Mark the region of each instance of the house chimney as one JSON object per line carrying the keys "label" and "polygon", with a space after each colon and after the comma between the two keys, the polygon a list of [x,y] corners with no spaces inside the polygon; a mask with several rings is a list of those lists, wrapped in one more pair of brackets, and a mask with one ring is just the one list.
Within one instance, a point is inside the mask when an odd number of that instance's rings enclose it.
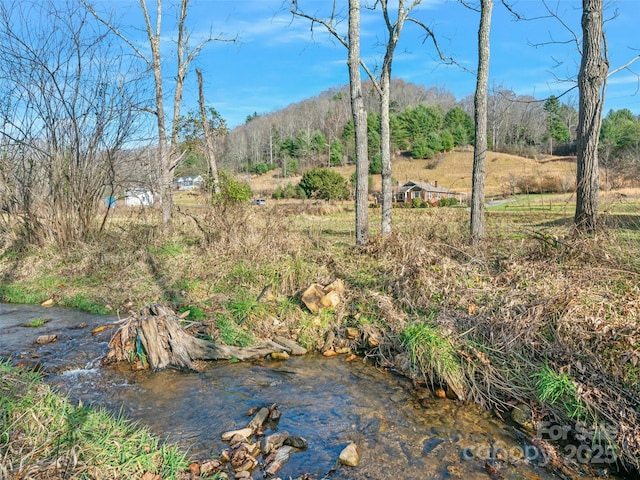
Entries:
{"label": "house chimney", "polygon": [[434,183],[434,185],[437,189],[438,185],[438,183],[437,179]]}

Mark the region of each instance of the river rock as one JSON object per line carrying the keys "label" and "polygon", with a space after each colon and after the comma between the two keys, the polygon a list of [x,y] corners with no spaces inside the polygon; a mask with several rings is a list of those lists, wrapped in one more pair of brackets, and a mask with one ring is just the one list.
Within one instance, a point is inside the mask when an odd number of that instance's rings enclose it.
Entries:
{"label": "river rock", "polygon": [[201,466],[199,462],[192,462],[188,467],[189,472],[193,475],[197,476],[200,475],[201,471]]}
{"label": "river rock", "polygon": [[341,296],[345,293],[345,288],[344,283],[342,279],[337,279],[332,282],[332,283],[325,287],[325,291],[328,292],[335,292],[339,295]]}
{"label": "river rock", "polygon": [[527,429],[531,429],[533,428],[531,408],[525,404],[518,404],[512,409],[511,414],[511,419],[517,424]]}
{"label": "river rock", "polygon": [[289,459],[291,454],[294,449],[290,446],[284,446],[278,450],[270,461],[268,466],[265,471],[266,476],[274,476],[282,467]]}
{"label": "river rock", "polygon": [[210,476],[215,473],[218,473],[222,467],[222,462],[218,459],[209,460],[204,462],[200,465],[200,471],[199,475],[206,476]]}
{"label": "river rock", "polygon": [[297,449],[303,450],[307,448],[308,446],[308,441],[304,438],[298,435],[292,435],[285,439],[284,444],[293,447]]}
{"label": "river rock", "polygon": [[229,431],[222,434],[222,441],[229,441],[237,437],[242,437],[242,439],[246,439],[252,435],[254,431],[253,428],[248,427],[242,429]]}
{"label": "river rock", "polygon": [[355,443],[350,443],[341,451],[339,458],[339,463],[343,465],[354,467],[359,464],[359,453],[358,448]]}
{"label": "river rock", "polygon": [[296,342],[290,339],[281,336],[275,336],[273,341],[281,345],[287,349],[291,355],[298,356],[307,354],[307,349],[301,346]]}
{"label": "river rock", "polygon": [[320,299],[320,308],[335,308],[340,302],[340,294],[335,291],[330,291],[321,298]]}
{"label": "river rock", "polygon": [[219,459],[222,463],[226,463],[230,462],[231,458],[231,456],[229,450],[225,449],[220,453]]}
{"label": "river rock", "polygon": [[282,446],[285,442],[289,436],[288,432],[283,431],[271,435],[265,438],[263,442],[263,453],[268,454],[276,450]]}
{"label": "river rock", "polygon": [[325,294],[323,286],[318,284],[311,284],[303,293],[301,299],[302,301],[312,313],[318,313],[320,306],[320,300]]}
{"label": "river rock", "polygon": [[287,360],[291,357],[290,356],[286,351],[283,351],[279,352],[274,352],[270,354],[270,358],[273,360],[282,361]]}
{"label": "river rock", "polygon": [[340,302],[345,290],[344,283],[340,278],[325,287],[319,284],[313,284],[304,291],[301,298],[303,302],[312,313],[316,313],[322,308],[335,308]]}
{"label": "river rock", "polygon": [[270,408],[264,407],[260,408],[251,421],[251,422],[246,426],[254,431],[260,428],[270,415]]}
{"label": "river rock", "polygon": [[[234,467],[235,478],[248,478],[251,476],[249,472],[257,468],[259,462],[255,458],[249,455],[244,456],[244,461],[241,465]],[[242,477],[240,476],[241,472],[245,472],[248,474]]]}
{"label": "river rock", "polygon": [[268,418],[273,421],[276,421],[280,419],[281,415],[280,409],[276,403],[275,403],[269,407],[269,416]]}
{"label": "river rock", "polygon": [[35,343],[37,344],[45,344],[52,343],[57,341],[57,335],[42,335],[36,338]]}
{"label": "river rock", "polygon": [[360,333],[358,329],[354,327],[346,327],[345,332],[345,337],[348,339],[352,340],[358,338]]}

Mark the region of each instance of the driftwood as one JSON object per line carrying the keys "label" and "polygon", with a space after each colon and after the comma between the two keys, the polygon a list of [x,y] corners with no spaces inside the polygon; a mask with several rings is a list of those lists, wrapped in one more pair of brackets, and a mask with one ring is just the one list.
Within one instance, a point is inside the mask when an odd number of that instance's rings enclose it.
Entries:
{"label": "driftwood", "polygon": [[226,360],[235,359],[243,361],[264,357],[272,353],[285,350],[283,346],[270,341],[251,347],[241,347],[221,345],[202,339],[194,337],[182,329],[179,323],[179,317],[170,308],[160,305],[151,305],[125,319],[110,341],[108,354],[102,359],[103,364],[118,361],[132,361],[137,358],[147,363],[152,370],[170,367],[193,369],[194,360]]}

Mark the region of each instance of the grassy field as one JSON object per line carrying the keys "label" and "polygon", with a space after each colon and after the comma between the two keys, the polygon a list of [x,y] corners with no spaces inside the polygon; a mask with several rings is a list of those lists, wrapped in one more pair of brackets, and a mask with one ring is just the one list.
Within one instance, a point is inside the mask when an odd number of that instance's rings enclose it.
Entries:
{"label": "grassy field", "polygon": [[[485,186],[487,197],[500,196],[509,189],[508,185],[516,179],[524,177],[539,179],[546,177],[565,178],[569,183],[575,182],[576,166],[574,157],[551,157],[542,161],[518,156],[492,152],[488,152],[486,162],[486,182]],[[408,181],[427,182],[436,182],[440,185],[455,191],[459,191],[471,194],[473,153],[460,151],[445,154],[433,160],[414,160],[403,157],[398,157],[392,161],[393,178],[395,182],[404,183]],[[264,175],[250,177],[250,183],[255,193],[265,196],[270,195],[277,186],[284,186],[289,182],[298,183],[301,177],[295,176],[284,179],[280,178],[281,172],[279,168]],[[355,166],[333,167],[342,174],[348,180],[355,170]],[[372,189],[380,191],[381,187],[380,175],[374,175]]]}
{"label": "grassy field", "polygon": [[[54,303],[124,316],[148,304],[162,301],[206,326],[206,332],[214,341],[244,345],[285,332],[308,349],[322,350],[328,331],[340,339],[348,326],[361,333],[347,344],[351,351],[374,360],[382,367],[398,370],[431,388],[442,388],[507,418],[515,405],[528,405],[532,425],[548,422],[575,430],[584,423],[594,432],[613,432],[607,439],[595,434],[578,441],[594,447],[602,443],[615,452],[617,464],[636,471],[640,466],[640,203],[634,191],[604,192],[601,197],[601,229],[593,236],[576,235],[572,228],[573,194],[521,195],[487,208],[486,239],[479,247],[468,244],[469,212],[466,208],[393,209],[393,235],[379,239],[380,209],[370,208],[371,243],[366,247],[354,247],[354,207],[350,202],[296,201],[268,201],[266,206],[239,205],[225,212],[207,205],[204,197],[192,193],[179,195],[173,235],[162,235],[158,226],[159,212],[154,209],[118,209],[101,237],[82,245],[14,251],[8,238],[0,255],[0,296],[4,301],[38,303],[52,298]],[[314,282],[325,286],[339,277],[347,287],[339,306],[314,315],[300,301],[301,292]],[[417,169],[427,177],[406,176],[415,180],[438,180],[442,185],[457,188],[447,171],[469,169],[466,163],[454,168],[445,160],[434,169]],[[546,168],[573,169],[569,161],[528,164],[540,175],[550,175]],[[500,189],[500,175],[510,175],[488,156],[495,168],[491,188]],[[272,188],[273,176],[252,179],[252,187]],[[268,294],[258,302],[257,297],[269,285]],[[469,155],[462,153],[457,159],[468,163]],[[560,460],[555,469],[570,468]],[[589,468],[589,461],[574,468]]]}

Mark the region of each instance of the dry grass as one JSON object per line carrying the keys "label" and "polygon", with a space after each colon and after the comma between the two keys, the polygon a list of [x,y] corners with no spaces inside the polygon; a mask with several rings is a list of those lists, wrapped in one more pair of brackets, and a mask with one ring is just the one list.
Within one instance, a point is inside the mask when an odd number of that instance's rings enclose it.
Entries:
{"label": "dry grass", "polygon": [[[414,160],[399,156],[392,161],[392,175],[396,182],[404,183],[408,181],[433,182],[452,190],[471,193],[472,179],[473,151],[456,151],[439,155],[438,160]],[[539,160],[489,151],[486,158],[486,181],[485,188],[488,196],[502,195],[510,181],[516,178],[532,177],[538,179],[546,177],[565,178],[569,181],[574,181],[576,173],[575,157],[551,157]],[[283,187],[290,182],[294,184],[299,183],[301,176],[280,178],[281,170],[277,169],[261,176],[251,176],[249,181],[254,192],[260,196],[268,196],[279,186]],[[349,180],[355,170],[355,166],[332,167]],[[378,192],[381,188],[380,175],[374,175],[372,189]]]}

